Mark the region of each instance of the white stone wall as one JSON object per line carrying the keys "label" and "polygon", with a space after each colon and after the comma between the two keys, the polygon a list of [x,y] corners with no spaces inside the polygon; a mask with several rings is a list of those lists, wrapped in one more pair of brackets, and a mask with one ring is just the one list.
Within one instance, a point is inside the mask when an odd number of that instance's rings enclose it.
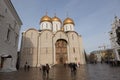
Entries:
{"label": "white stone wall", "polygon": [[60,30],[61,30],[61,26],[62,26],[60,22],[56,21],[54,21],[52,22],[53,26],[53,32],[55,33]]}
{"label": "white stone wall", "polygon": [[[29,59],[28,61],[32,62],[36,61],[37,58],[37,64],[35,63],[34,62],[32,66],[30,63],[30,66],[35,67],[35,64],[38,68],[41,65],[45,65],[46,63],[50,64],[54,64],[58,63],[56,61],[56,56],[55,43],[58,41],[56,40],[62,39],[66,41],[67,43],[67,51],[68,61],[67,61],[68,63],[73,62],[77,63],[79,62],[81,64],[85,64],[85,58],[83,46],[82,41],[81,35],[80,37],[76,32],[72,31],[73,32],[67,32],[67,35],[65,32],[61,31],[57,31],[55,35],[54,33],[49,30],[44,30],[40,32],[39,32],[36,30],[33,31],[32,28],[31,30],[27,30],[27,31],[23,33],[22,45],[21,50],[21,55],[22,53],[21,60],[21,67],[25,66],[24,65],[26,60]],[[38,53],[38,55],[36,56],[33,55],[29,56],[27,55],[25,49],[26,51],[26,47],[31,47],[31,41],[32,43],[32,45],[37,45],[37,49],[39,49],[32,54],[34,54]],[[31,33],[35,33],[34,36],[35,36],[34,38],[34,42],[33,40],[32,42],[30,37]],[[38,41],[35,40],[38,39]]]}
{"label": "white stone wall", "polygon": [[116,41],[117,41],[116,29],[119,27],[120,27],[120,22],[118,18],[116,17],[112,25],[112,28],[110,32],[109,31],[110,37],[110,39],[111,45],[113,49],[115,54],[115,58],[118,60],[120,60],[120,57],[118,53],[118,49],[120,49],[120,47]]}
{"label": "white stone wall", "polygon": [[64,31],[74,31],[74,25],[72,24],[65,24],[64,27]]}
{"label": "white stone wall", "polygon": [[22,47],[23,50],[21,52],[21,57],[22,55],[21,59],[21,63],[22,65],[20,66],[24,66],[26,62],[31,66],[37,67],[36,66],[38,63],[38,57],[37,59],[38,53],[38,31],[34,29],[31,29],[27,30],[27,31],[23,33],[24,37],[24,39],[22,43],[22,45],[25,45],[23,46]]}
{"label": "white stone wall", "polygon": [[79,52],[80,58],[80,64],[86,64],[85,58],[84,49],[82,38],[82,36],[80,34],[78,38],[79,49],[80,51],[79,50],[80,54]]}
{"label": "white stone wall", "polygon": [[46,30],[44,29],[52,30],[52,24],[53,23],[49,22],[45,21],[47,22],[42,22],[40,25],[41,30]]}
{"label": "white stone wall", "polygon": [[69,39],[68,40],[70,41],[68,41],[70,49],[70,54],[69,52],[70,58],[70,60],[68,61],[78,63],[85,64],[84,58],[85,58],[84,54],[82,53],[84,53],[84,49],[82,45],[82,41],[80,36],[75,32],[68,32],[67,34]]}
{"label": "white stone wall", "polygon": [[[12,56],[12,60],[10,62],[9,59],[7,63],[7,61],[4,61],[4,65],[5,63],[6,65],[7,66],[3,65],[3,70],[2,68],[3,73],[4,71],[8,72],[6,71],[12,71],[16,70],[16,63],[17,55],[18,43],[19,33],[22,23],[19,18],[13,7],[13,6],[9,0],[0,0],[0,57],[2,57],[4,55],[10,55]],[[9,30],[9,34],[8,36],[8,32]]]}
{"label": "white stone wall", "polygon": [[44,64],[48,63],[49,64],[53,64],[53,46],[52,42],[53,44],[52,39],[53,35],[51,31],[47,30],[43,31],[42,31],[39,38],[40,39],[39,42],[40,42],[39,49],[40,49],[39,53],[40,59],[39,58],[40,63],[38,64]]}

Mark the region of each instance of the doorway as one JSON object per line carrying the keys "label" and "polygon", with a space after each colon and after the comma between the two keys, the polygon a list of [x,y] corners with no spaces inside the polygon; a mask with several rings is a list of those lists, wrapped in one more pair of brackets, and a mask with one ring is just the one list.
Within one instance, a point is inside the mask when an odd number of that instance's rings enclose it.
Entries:
{"label": "doorway", "polygon": [[56,52],[56,60],[57,64],[62,64],[66,63],[68,59],[67,52],[67,41],[63,39],[58,39],[60,40],[57,40],[55,44]]}

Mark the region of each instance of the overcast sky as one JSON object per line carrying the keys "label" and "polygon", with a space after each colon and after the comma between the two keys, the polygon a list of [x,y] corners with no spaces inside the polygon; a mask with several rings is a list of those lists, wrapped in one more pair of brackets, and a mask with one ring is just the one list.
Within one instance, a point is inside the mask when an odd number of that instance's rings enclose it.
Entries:
{"label": "overcast sky", "polygon": [[[63,21],[66,17],[68,12],[68,16],[74,20],[75,24],[75,31],[80,35],[82,35],[83,41],[83,45],[87,53],[92,52],[90,51],[101,49],[97,47],[100,46],[105,45],[110,48],[109,32],[111,29],[111,25],[114,19],[114,17],[115,15],[119,17],[120,19],[120,0],[11,0],[15,8],[23,23],[20,34],[21,34],[21,32],[25,31],[30,28],[40,29],[39,24],[40,18],[46,14],[46,10],[48,12],[48,16],[53,17],[56,12],[57,17],[58,17]],[[19,44],[20,46],[20,43]]]}

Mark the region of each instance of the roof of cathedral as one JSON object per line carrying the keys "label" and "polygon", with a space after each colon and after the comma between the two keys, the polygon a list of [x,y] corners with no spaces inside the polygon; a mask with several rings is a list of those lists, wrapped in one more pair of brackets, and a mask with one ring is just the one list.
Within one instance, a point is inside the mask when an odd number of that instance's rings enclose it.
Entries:
{"label": "roof of cathedral", "polygon": [[52,22],[52,19],[48,16],[46,15],[42,17],[40,21],[40,23],[45,21],[50,22]]}
{"label": "roof of cathedral", "polygon": [[58,17],[54,16],[52,19],[52,21],[58,21],[62,23],[60,19]]}
{"label": "roof of cathedral", "polygon": [[67,24],[71,24],[75,25],[74,22],[71,18],[67,17],[63,22],[63,25]]}

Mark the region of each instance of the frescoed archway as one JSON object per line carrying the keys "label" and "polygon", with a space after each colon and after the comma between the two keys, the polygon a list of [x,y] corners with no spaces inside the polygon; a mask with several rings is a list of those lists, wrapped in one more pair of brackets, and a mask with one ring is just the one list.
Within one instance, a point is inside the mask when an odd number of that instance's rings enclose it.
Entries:
{"label": "frescoed archway", "polygon": [[57,64],[61,64],[66,63],[68,59],[67,52],[67,41],[63,39],[58,39],[60,40],[57,40],[55,44],[56,52],[56,60]]}

